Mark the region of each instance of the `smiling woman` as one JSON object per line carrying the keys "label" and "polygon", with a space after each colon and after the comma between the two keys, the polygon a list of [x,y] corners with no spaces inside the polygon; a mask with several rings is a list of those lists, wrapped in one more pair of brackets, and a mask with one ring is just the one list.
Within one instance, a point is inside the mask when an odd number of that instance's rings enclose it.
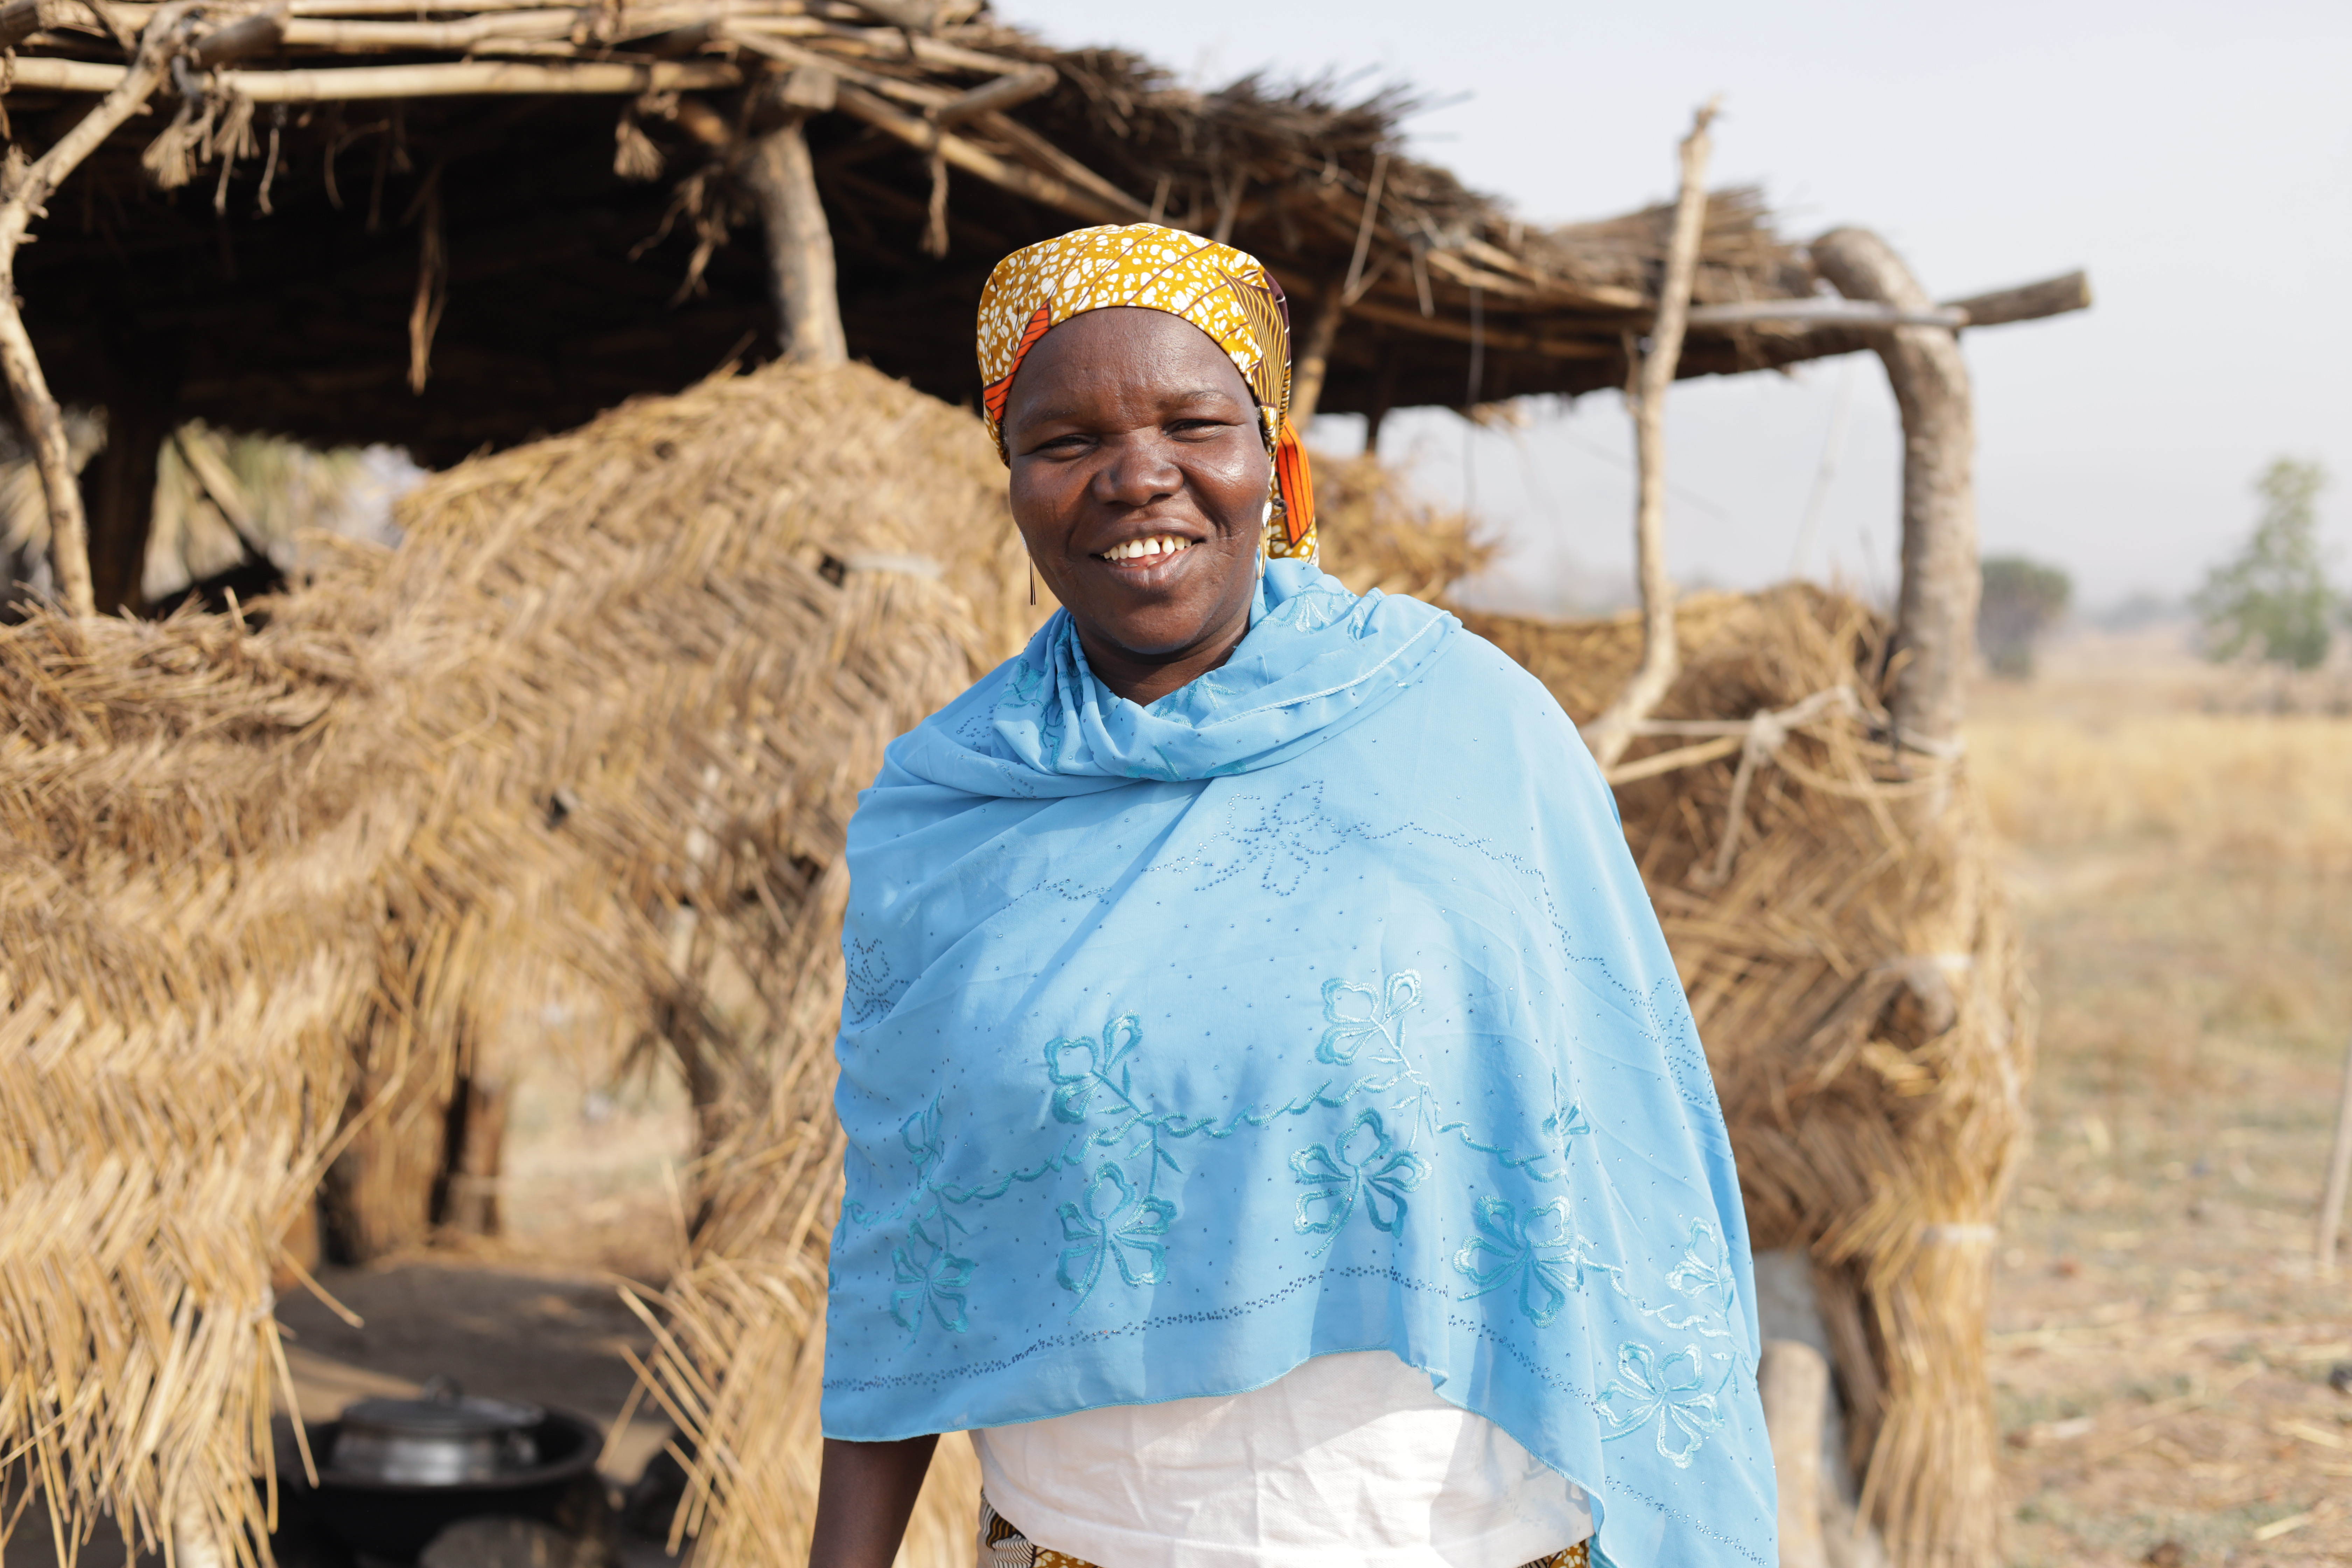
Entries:
{"label": "smiling woman", "polygon": [[1742,1206],[1705,1057],[1603,784],[1568,719],[1539,684],[1449,616],[1408,597],[1353,595],[1318,570],[1308,471],[1287,420],[1289,340],[1281,291],[1253,258],[1183,233],[1137,225],[1069,234],[1001,263],[981,304],[981,364],[1022,536],[1064,605],[1022,653],[895,744],[852,824],[839,1090],[847,1192],[832,1248],[824,1405],[826,1441],[812,1561],[824,1568],[888,1568],[939,1432],[970,1430],[982,1464],[982,1568],[1333,1568],[1582,1563],[1769,1568],[1774,1514]]}

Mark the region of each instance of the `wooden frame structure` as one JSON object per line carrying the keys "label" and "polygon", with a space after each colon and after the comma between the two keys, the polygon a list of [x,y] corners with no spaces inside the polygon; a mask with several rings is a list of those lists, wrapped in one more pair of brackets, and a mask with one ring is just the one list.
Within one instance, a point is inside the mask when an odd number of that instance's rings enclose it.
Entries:
{"label": "wooden frame structure", "polygon": [[[25,297],[21,318],[0,289],[0,367],[42,458],[68,601],[104,611],[133,604],[155,437],[181,417],[327,442],[388,440],[434,464],[572,425],[635,392],[677,390],[730,358],[864,359],[951,401],[970,399],[969,309],[989,266],[1006,250],[1078,223],[1156,218],[1234,240],[1267,258],[1298,301],[1301,410],[1361,413],[1619,387],[1656,319],[1674,209],[1538,229],[1395,148],[1408,100],[1244,82],[1202,96],[1127,55],[1052,49],[952,0],[602,0],[578,6],[524,0],[14,0],[0,11],[0,130],[24,171],[0,195],[0,279]],[[1740,373],[1853,350],[1889,328],[1987,324],[2081,304],[2080,279],[1940,307],[1823,297],[1815,262],[1773,233],[1753,192],[1720,192],[1704,205],[1677,375]],[[117,438],[76,485],[57,411],[63,403],[106,406]],[[88,586],[70,543],[87,518]],[[764,230],[765,247],[729,243],[746,226]]]}
{"label": "wooden frame structure", "polygon": [[[940,0],[13,0],[0,7],[0,366],[38,456],[63,596],[81,615],[132,604],[157,446],[182,418],[327,441],[395,440],[433,464],[572,425],[635,393],[675,391],[726,363],[776,356],[818,367],[856,358],[957,403],[974,394],[969,314],[985,272],[1004,251],[1079,223],[1159,219],[1234,241],[1264,256],[1297,300],[1299,414],[1451,405],[1637,385],[1648,520],[1664,479],[1656,416],[1674,378],[1759,370],[1869,348],[1886,363],[1905,420],[1905,525],[1888,743],[1941,760],[1956,748],[1974,615],[1973,426],[1958,331],[2082,308],[2083,276],[1937,304],[1875,236],[1840,228],[1801,247],[1777,236],[1754,193],[1706,191],[1704,122],[1686,145],[1677,201],[1606,222],[1537,229],[1396,148],[1405,101],[1243,83],[1202,96],[1125,55],[1058,51]],[[1652,526],[1644,531],[1651,648],[1638,686],[1605,718],[1620,752],[1675,674],[1675,611]],[[106,408],[113,439],[88,474],[75,474],[62,416],[67,403]],[[1913,828],[1933,828],[1943,803],[1923,795]]]}

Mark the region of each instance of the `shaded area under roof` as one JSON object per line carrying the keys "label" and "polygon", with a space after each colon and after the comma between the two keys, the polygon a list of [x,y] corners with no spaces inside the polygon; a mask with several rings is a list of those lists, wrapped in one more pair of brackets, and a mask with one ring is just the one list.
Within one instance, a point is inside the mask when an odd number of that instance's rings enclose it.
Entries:
{"label": "shaded area under roof", "polygon": [[[1662,211],[1551,231],[1527,227],[1437,168],[1388,153],[1409,103],[1391,92],[1345,103],[1327,86],[1276,89],[1255,79],[1203,97],[1129,55],[1058,51],[983,20],[909,35],[845,5],[676,5],[481,11],[526,36],[546,16],[598,18],[604,38],[521,38],[506,47],[636,67],[638,91],[270,102],[253,83],[280,69],[446,64],[465,50],[401,47],[402,35],[459,37],[466,24],[307,21],[309,14],[382,11],[375,0],[303,0],[276,51],[158,99],[71,178],[18,264],[26,317],[60,397],[85,404],[163,403],[176,415],[325,441],[393,440],[433,464],[576,424],[630,394],[681,387],[731,356],[758,361],[773,352],[760,234],[739,181],[740,151],[769,111],[763,91],[787,65],[741,42],[751,37],[829,62],[851,93],[916,118],[1013,64],[1050,68],[1050,92],[951,126],[959,141],[1087,194],[1107,217],[1144,216],[1220,234],[1265,258],[1307,312],[1355,275],[1361,290],[1334,343],[1325,411],[1469,401],[1475,334],[1484,338],[1478,400],[1622,384],[1624,334],[1642,326],[1664,244]],[[944,254],[928,254],[934,166],[926,153],[846,110],[815,118],[808,132],[840,262],[842,309],[853,354],[958,403],[974,393],[970,326],[981,283],[999,256],[1085,220],[952,167],[946,175]],[[91,15],[68,3],[27,44],[5,103],[16,144],[35,156],[89,107],[89,94],[44,84],[122,58]],[[1811,279],[1748,192],[1715,202],[1696,298],[1706,301],[1811,293]],[[1759,368],[1780,357],[1748,328],[1693,338],[1685,374]],[[425,388],[411,390],[412,316],[437,310]],[[188,178],[167,191],[156,178],[175,137]]]}

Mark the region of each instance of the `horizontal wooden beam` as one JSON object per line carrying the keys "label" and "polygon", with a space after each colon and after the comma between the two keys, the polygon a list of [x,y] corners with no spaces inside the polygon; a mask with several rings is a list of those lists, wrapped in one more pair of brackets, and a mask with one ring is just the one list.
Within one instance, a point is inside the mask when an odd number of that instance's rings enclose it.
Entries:
{"label": "horizontal wooden beam", "polygon": [[[1607,359],[1622,352],[1618,344],[1589,339],[1553,336],[1487,325],[1475,335],[1489,350],[1537,353],[1550,358],[1572,360]],[[1424,335],[1467,342],[1474,341],[1474,331],[1468,323],[1443,314],[1424,317],[1416,311],[1390,306],[1366,297],[1346,306],[1347,316],[1371,321]]]}
{"label": "horizontal wooden beam", "polygon": [[[216,73],[222,89],[258,103],[333,102],[419,97],[575,95],[621,96],[656,91],[717,90],[741,85],[743,73],[731,64],[696,62],[537,64],[515,62],[464,61],[430,64],[286,70],[231,70]],[[32,56],[14,61],[12,88],[104,94],[123,79],[124,67]]]}
{"label": "horizontal wooden beam", "polygon": [[1919,310],[1908,310],[1875,301],[1826,298],[1738,301],[1692,307],[1690,318],[1692,327],[1725,327],[1751,324],[1769,324],[1806,328],[1881,328],[1899,326],[1984,327],[2044,318],[2087,308],[2093,302],[2086,272],[2077,272]]}
{"label": "horizontal wooden beam", "polygon": [[1129,222],[1129,215],[1107,201],[1064,180],[1013,164],[919,116],[904,113],[872,94],[845,83],[840,91],[839,110],[922,152],[940,156],[946,163],[1038,204],[1102,225]]}
{"label": "horizontal wooden beam", "polygon": [[[480,14],[529,12],[558,8],[578,21],[585,6],[551,6],[551,0],[291,0],[287,9],[292,17],[416,17],[441,15],[468,16]],[[629,8],[621,19],[622,37],[667,30],[688,22],[711,19],[714,7],[689,0],[670,0]],[[794,27],[819,36],[831,30],[824,22],[807,16],[803,0],[727,0],[727,19]],[[105,9],[116,23],[137,34],[161,7],[144,0],[109,0]],[[56,8],[80,12],[81,5],[70,4]]]}
{"label": "horizontal wooden beam", "polygon": [[284,44],[289,47],[310,47],[341,50],[368,48],[430,50],[463,50],[492,39],[556,39],[568,37],[580,20],[576,10],[542,8],[490,12],[464,19],[443,22],[389,21],[362,19],[321,19],[297,15],[284,26]]}
{"label": "horizontal wooden beam", "polygon": [[1921,310],[1907,310],[1874,301],[1823,298],[1750,300],[1692,306],[1687,323],[1696,329],[1768,324],[1801,327],[1822,326],[1876,327],[1911,326],[1961,327],[1970,323],[1968,311],[1946,306]]}
{"label": "horizontal wooden beam", "polygon": [[1989,326],[2044,318],[2088,308],[2094,301],[2086,272],[2079,270],[2063,276],[1949,302],[1949,307],[1966,313],[1969,326]]}
{"label": "horizontal wooden beam", "polygon": [[935,117],[941,125],[950,125],[984,115],[995,113],[1050,92],[1059,81],[1058,73],[1053,67],[1042,64],[1013,70],[973,88],[938,108]]}
{"label": "horizontal wooden beam", "polygon": [[941,7],[939,0],[854,0],[859,6],[878,19],[911,33],[929,33],[937,26]]}
{"label": "horizontal wooden beam", "polygon": [[980,115],[977,125],[1000,142],[1011,145],[1034,166],[1090,192],[1127,215],[1131,222],[1149,218],[1150,207],[1066,153],[1043,135],[999,110]]}
{"label": "horizontal wooden beam", "polygon": [[924,84],[870,72],[833,54],[807,47],[793,39],[764,31],[735,26],[723,19],[711,25],[713,38],[742,47],[796,69],[820,69],[841,80],[908,102],[924,110],[935,112],[955,99],[956,94]]}
{"label": "horizontal wooden beam", "polygon": [[1528,280],[1522,268],[1507,274],[1488,265],[1480,265],[1456,253],[1459,247],[1433,247],[1425,253],[1429,267],[1460,287],[1475,287],[1500,298],[1570,310],[1645,310],[1651,307],[1650,298],[1640,290],[1608,285],[1588,285],[1556,279]]}

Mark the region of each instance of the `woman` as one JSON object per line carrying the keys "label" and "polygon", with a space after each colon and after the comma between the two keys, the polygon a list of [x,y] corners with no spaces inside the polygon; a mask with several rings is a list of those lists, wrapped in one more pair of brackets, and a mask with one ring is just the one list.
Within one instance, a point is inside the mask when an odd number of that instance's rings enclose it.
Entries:
{"label": "woman", "polygon": [[1254,258],[1183,233],[1145,225],[1078,231],[1007,258],[981,303],[984,402],[1033,563],[1064,605],[1022,653],[896,744],[852,825],[839,1111],[848,1137],[846,1198],[832,1251],[821,1493],[813,1560],[821,1568],[887,1568],[939,1432],[971,1430],[984,1473],[982,1563],[1155,1568],[1580,1563],[1588,1552],[1624,1567],[1773,1563],[1770,1466],[1753,1378],[1757,1340],[1741,1204],[1705,1058],[1604,784],[1559,707],[1538,683],[1444,613],[1410,599],[1353,595],[1316,569],[1308,471],[1288,421],[1287,324],[1281,291]]}

